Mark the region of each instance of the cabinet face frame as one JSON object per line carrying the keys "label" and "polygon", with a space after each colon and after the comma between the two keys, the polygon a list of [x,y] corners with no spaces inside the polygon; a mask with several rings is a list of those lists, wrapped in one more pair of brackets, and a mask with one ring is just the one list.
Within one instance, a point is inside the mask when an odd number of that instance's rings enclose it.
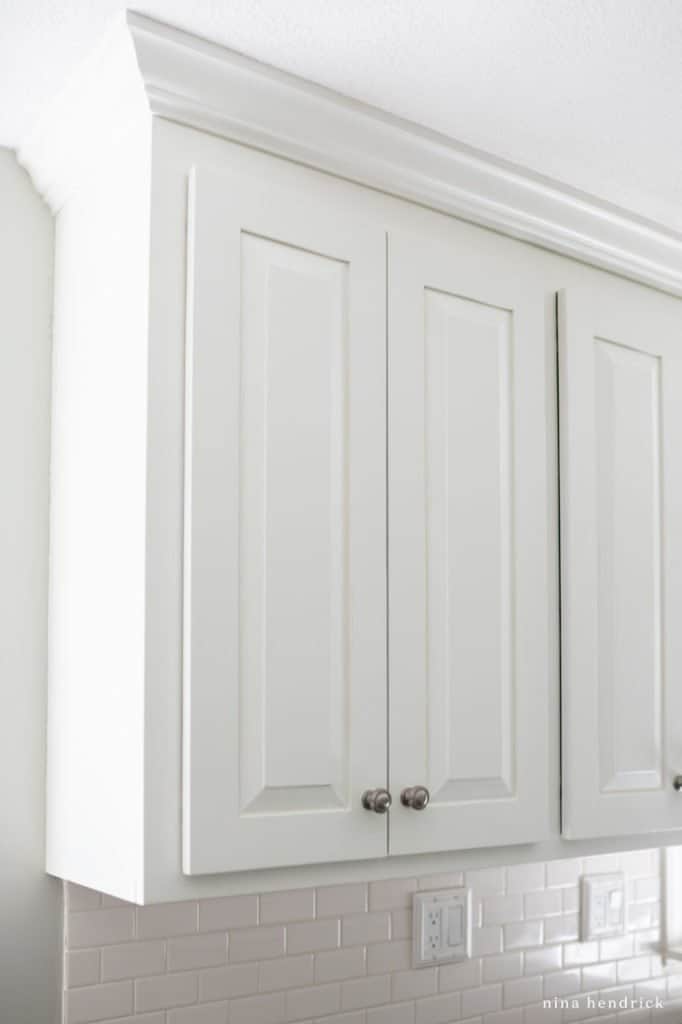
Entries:
{"label": "cabinet face frame", "polygon": [[682,801],[671,783],[682,767],[682,740],[678,724],[682,719],[682,638],[675,624],[682,611],[682,471],[679,466],[682,437],[682,317],[668,297],[619,281],[606,293],[580,288],[562,290],[558,302],[560,411],[562,627],[563,835],[578,838],[644,833],[682,827]]}
{"label": "cabinet face frame", "polygon": [[183,869],[190,874],[386,856],[387,818],[362,808],[362,791],[386,785],[385,235],[381,227],[353,215],[351,185],[343,211],[276,185],[200,168],[194,169],[191,181],[186,424],[183,809]]}
{"label": "cabinet face frame", "polygon": [[[532,256],[520,246],[512,272],[496,251],[496,239],[483,231],[467,246],[460,226],[453,223],[447,239],[389,233],[389,648],[391,785],[394,797],[390,835],[391,854],[536,842],[550,834],[549,776],[537,766],[548,764],[549,679],[552,660],[550,620],[552,577],[549,542],[552,393],[548,363],[545,281]],[[431,804],[418,816],[397,801],[401,790],[423,784],[431,791]]]}

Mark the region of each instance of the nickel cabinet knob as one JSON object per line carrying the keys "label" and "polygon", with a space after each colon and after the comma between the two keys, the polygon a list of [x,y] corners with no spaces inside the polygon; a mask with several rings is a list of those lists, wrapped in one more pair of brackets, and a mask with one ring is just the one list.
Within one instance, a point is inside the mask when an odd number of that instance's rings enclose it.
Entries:
{"label": "nickel cabinet knob", "polygon": [[392,803],[392,797],[388,790],[381,788],[376,789],[366,790],[361,797],[362,805],[366,810],[381,814],[386,814]]}
{"label": "nickel cabinet knob", "polygon": [[430,794],[428,789],[423,786],[417,786],[404,789],[401,794],[401,802],[403,806],[414,810],[421,811],[425,809],[429,803],[430,799]]}
{"label": "nickel cabinet knob", "polygon": [[673,788],[678,791],[682,790],[682,775],[679,774],[674,777],[673,782]]}

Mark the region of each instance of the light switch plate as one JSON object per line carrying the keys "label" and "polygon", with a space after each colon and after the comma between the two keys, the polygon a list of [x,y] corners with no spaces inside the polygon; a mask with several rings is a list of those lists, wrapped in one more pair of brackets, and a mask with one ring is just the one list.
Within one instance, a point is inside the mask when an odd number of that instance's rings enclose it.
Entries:
{"label": "light switch plate", "polygon": [[593,939],[624,935],[626,922],[625,878],[622,873],[583,875],[581,881],[581,941]]}
{"label": "light switch plate", "polygon": [[468,959],[471,955],[471,890],[466,888],[422,892],[413,894],[413,967],[419,967]]}

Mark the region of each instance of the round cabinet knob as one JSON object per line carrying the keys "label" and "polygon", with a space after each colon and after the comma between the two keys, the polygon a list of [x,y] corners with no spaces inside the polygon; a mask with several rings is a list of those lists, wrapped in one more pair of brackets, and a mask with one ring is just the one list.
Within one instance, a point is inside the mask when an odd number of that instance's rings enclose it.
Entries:
{"label": "round cabinet knob", "polygon": [[391,794],[386,789],[378,788],[379,789],[366,790],[362,795],[361,801],[364,808],[369,811],[372,811],[378,814],[385,814],[391,806],[392,802]]}
{"label": "round cabinet knob", "polygon": [[682,790],[682,775],[679,774],[674,777],[673,782],[673,786],[676,791]]}
{"label": "round cabinet knob", "polygon": [[401,794],[401,802],[403,806],[414,810],[421,811],[425,809],[429,803],[430,799],[430,794],[428,789],[423,786],[417,786],[404,789]]}

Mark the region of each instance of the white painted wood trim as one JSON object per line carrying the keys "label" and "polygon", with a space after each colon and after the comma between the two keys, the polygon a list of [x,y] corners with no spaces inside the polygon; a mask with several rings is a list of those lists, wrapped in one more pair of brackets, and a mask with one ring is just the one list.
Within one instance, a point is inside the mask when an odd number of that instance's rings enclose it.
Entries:
{"label": "white painted wood trim", "polygon": [[[112,49],[120,54],[119,77],[130,77],[132,61],[124,59],[132,41],[150,113],[321,169],[466,219],[682,296],[682,235],[598,199],[309,82],[129,11],[113,25],[109,38],[120,41]],[[89,133],[94,125],[120,121],[120,93],[111,87],[113,70],[91,59],[69,87],[70,103],[58,99],[35,133],[20,148],[19,156],[54,209],[69,191],[69,181],[96,151]],[[58,137],[79,155],[67,160],[64,144],[50,145]]]}

